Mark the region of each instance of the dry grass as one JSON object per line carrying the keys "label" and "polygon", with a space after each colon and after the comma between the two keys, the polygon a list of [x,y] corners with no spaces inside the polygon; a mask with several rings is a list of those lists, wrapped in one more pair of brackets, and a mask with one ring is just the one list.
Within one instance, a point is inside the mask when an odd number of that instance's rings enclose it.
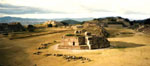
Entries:
{"label": "dry grass", "polygon": [[[135,33],[133,36],[121,37],[108,38],[111,43],[111,45],[112,47],[104,49],[96,50],[73,50],[61,50],[63,51],[55,50],[53,49],[55,45],[54,43],[53,45],[49,47],[51,48],[40,50],[35,49],[40,46],[41,43],[52,43],[55,41],[60,42],[61,40],[61,36],[62,36],[69,33],[73,33],[73,31],[66,31],[66,32],[50,34],[34,37],[30,38],[26,38],[13,40],[8,40],[5,38],[0,38],[0,58],[3,58],[0,60],[0,64],[8,65],[13,66],[35,66],[33,65],[37,64],[37,66],[150,66],[150,43],[149,39],[150,41],[149,34],[148,36],[144,34],[139,33]],[[51,56],[46,57],[43,55],[49,53],[59,53],[71,55],[87,57],[93,60],[90,62],[81,63],[81,61],[74,61],[68,62],[62,58],[61,57],[57,57]],[[127,29],[119,29],[119,31],[123,32],[134,32],[133,30]],[[38,52],[36,51],[40,51],[43,53],[40,55],[33,55],[34,52]],[[118,31],[118,29],[111,29],[114,30]]]}
{"label": "dry grass", "polygon": [[8,38],[12,40],[13,39],[19,39],[23,38],[34,37],[44,35],[50,34],[59,33],[66,31],[69,31],[67,29],[55,28],[56,29],[52,28],[43,28],[41,29],[37,29],[33,32],[14,32],[9,34],[8,37]]}

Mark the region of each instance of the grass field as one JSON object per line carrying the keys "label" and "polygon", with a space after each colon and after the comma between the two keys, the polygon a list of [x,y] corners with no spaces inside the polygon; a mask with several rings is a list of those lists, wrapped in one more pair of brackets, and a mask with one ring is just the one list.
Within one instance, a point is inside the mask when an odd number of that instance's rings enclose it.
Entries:
{"label": "grass field", "polygon": [[[60,33],[56,33],[43,35],[26,38],[25,38],[10,40],[6,37],[0,36],[0,64],[3,66],[150,66],[150,40],[149,35],[146,35],[142,33],[136,32],[134,30],[128,29],[113,29],[107,28],[108,32],[112,33],[110,34],[115,34],[115,36],[108,38],[111,44],[111,47],[109,48],[94,50],[58,50],[54,49],[56,44],[60,42],[62,36],[69,33],[73,33],[73,31],[71,30],[65,31]],[[77,56],[81,56],[86,57],[91,59],[93,61],[82,63],[82,62],[78,60],[76,61],[72,61],[68,62],[61,57],[49,56],[47,57],[43,55],[48,53],[52,53],[53,54],[57,53],[71,55]],[[52,44],[48,48],[40,50],[37,50],[37,48],[43,43],[50,43]],[[43,52],[39,55],[34,55],[33,53],[38,51]],[[119,32],[124,32],[116,36],[116,34],[114,33],[121,33]],[[60,30],[62,29],[57,29]]]}

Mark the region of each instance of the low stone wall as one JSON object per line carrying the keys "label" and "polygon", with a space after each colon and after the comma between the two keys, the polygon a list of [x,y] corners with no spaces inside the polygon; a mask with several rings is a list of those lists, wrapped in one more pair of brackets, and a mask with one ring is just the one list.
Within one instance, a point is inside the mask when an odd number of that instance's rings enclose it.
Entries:
{"label": "low stone wall", "polygon": [[58,45],[58,49],[74,49],[78,50],[83,49],[89,49],[89,47],[87,46],[75,46],[63,45]]}
{"label": "low stone wall", "polygon": [[87,46],[80,46],[80,49],[89,49],[89,47]]}
{"label": "low stone wall", "polygon": [[108,24],[108,27],[111,28],[123,28],[123,25],[119,24]]}
{"label": "low stone wall", "polygon": [[80,49],[80,47],[79,46],[75,46],[63,45],[58,45],[58,49]]}

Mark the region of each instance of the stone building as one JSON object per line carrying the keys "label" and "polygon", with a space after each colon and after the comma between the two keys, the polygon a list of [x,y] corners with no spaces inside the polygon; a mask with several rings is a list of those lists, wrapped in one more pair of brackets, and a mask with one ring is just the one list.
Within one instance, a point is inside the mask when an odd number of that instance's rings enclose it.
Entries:
{"label": "stone building", "polygon": [[11,23],[0,23],[0,33],[10,32],[14,32],[23,31],[25,30],[24,26],[20,25],[22,24],[18,22],[13,22]]}
{"label": "stone building", "polygon": [[101,27],[101,23],[97,22],[86,22],[83,24],[84,26],[83,30],[85,30],[89,32],[98,36],[108,37],[109,35],[110,34],[106,31],[105,27],[104,29],[102,25]]}
{"label": "stone building", "polygon": [[104,37],[93,35],[89,32],[81,33],[81,31],[75,31],[75,34],[68,34],[62,37],[62,43],[59,45],[58,46],[59,49],[90,49],[88,50],[92,49],[96,49],[109,47],[110,45],[109,41]]}
{"label": "stone building", "polygon": [[108,24],[107,22],[107,27],[112,28],[123,28],[127,26],[123,23],[119,22],[109,22]]}
{"label": "stone building", "polygon": [[95,22],[100,23],[101,26],[106,27],[117,28],[115,27],[119,28],[118,27],[120,28],[121,26],[121,28],[128,27],[130,27],[130,20],[125,18],[119,17],[106,17],[104,18],[97,18],[93,20],[89,21],[90,22]]}
{"label": "stone building", "polygon": [[54,20],[50,20],[43,23],[43,25],[45,25],[47,27],[53,27],[64,26],[64,24],[60,22],[52,21]]}
{"label": "stone building", "polygon": [[71,27],[74,29],[82,29],[84,27],[81,25],[76,25]]}

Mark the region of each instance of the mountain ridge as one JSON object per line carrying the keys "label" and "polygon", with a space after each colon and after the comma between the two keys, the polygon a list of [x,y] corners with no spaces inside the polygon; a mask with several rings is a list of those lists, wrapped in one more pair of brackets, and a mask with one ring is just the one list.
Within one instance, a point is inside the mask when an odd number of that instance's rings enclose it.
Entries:
{"label": "mountain ridge", "polygon": [[48,19],[44,19],[32,18],[28,18],[14,17],[6,16],[4,17],[0,17],[0,23],[6,23],[15,22],[19,22],[23,24],[40,24],[46,21],[51,20],[59,21],[68,20],[73,20],[81,22],[84,21],[94,19],[90,17],[88,18],[58,18]]}

